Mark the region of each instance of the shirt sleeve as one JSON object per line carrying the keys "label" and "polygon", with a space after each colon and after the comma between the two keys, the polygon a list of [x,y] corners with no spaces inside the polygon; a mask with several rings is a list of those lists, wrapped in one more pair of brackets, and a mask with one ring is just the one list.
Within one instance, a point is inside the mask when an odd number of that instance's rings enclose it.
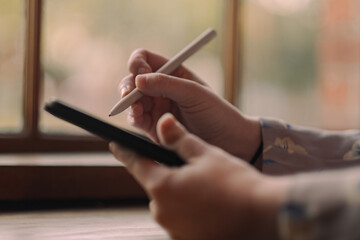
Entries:
{"label": "shirt sleeve", "polygon": [[309,171],[321,171],[325,169],[337,169],[343,167],[360,165],[360,131],[356,130],[338,131],[327,131],[313,128],[309,128],[290,125],[277,120],[265,119],[260,119],[263,144],[262,162],[263,172],[270,175],[281,175],[297,173]]}
{"label": "shirt sleeve", "polygon": [[360,166],[355,168],[344,170],[339,170],[325,171],[321,173],[312,173],[298,174],[293,177],[289,192],[286,200],[279,213],[279,227],[280,239],[293,240],[353,240],[360,239]]}

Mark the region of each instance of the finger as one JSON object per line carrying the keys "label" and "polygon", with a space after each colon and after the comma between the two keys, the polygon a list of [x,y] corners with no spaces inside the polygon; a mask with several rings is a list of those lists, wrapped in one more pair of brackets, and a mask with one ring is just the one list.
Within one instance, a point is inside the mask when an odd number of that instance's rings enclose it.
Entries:
{"label": "finger", "polygon": [[158,143],[158,140],[156,136],[156,131],[152,126],[152,118],[150,114],[145,113],[144,115],[137,117],[136,118],[129,115],[128,114],[127,119],[128,123],[137,128],[140,129],[145,132],[147,136],[151,138],[154,142]]}
{"label": "finger", "polygon": [[153,124],[151,113],[147,111],[145,112],[144,106],[149,105],[141,100],[131,105],[128,112],[127,119],[128,123],[129,123],[133,126],[141,129],[145,131],[145,132],[149,132],[151,128],[152,122]]}
{"label": "finger", "polygon": [[[128,112],[127,119],[128,123],[135,127],[143,129],[143,123],[144,117],[143,113],[140,113],[142,108],[141,106],[143,106],[138,102],[132,105],[131,106]],[[139,105],[139,107],[135,107],[135,111],[133,110],[133,106]],[[139,109],[141,110],[138,110]]]}
{"label": "finger", "polygon": [[136,75],[140,74],[149,73],[157,70],[158,69],[168,61],[169,60],[159,55],[144,49],[137,49],[130,56],[128,64],[130,72]]}
{"label": "finger", "polygon": [[[168,59],[162,56],[144,49],[136,49],[132,54],[129,59],[128,64],[129,69],[131,73],[132,73],[136,76],[140,74],[155,72],[162,67],[165,63],[169,61]],[[182,78],[191,80],[205,86],[209,87],[207,83],[203,81],[199,78],[191,71],[182,65],[180,65],[177,69],[172,72],[171,75],[176,76]]]}
{"label": "finger", "polygon": [[152,97],[146,96],[144,96],[138,101],[142,104],[144,112],[151,112],[154,106],[154,99],[153,101]]}
{"label": "finger", "polygon": [[154,194],[152,193],[154,186],[159,184],[168,178],[169,174],[172,174],[173,170],[163,165],[159,164],[154,161],[148,159],[141,156],[136,153],[113,142],[108,145],[110,150],[119,161],[123,163],[129,172],[137,181],[144,189],[150,195]]}
{"label": "finger", "polygon": [[122,98],[124,97],[132,91],[135,87],[135,79],[133,74],[131,74],[123,78],[120,82],[118,86],[118,89]]}
{"label": "finger", "polygon": [[206,87],[192,81],[168,75],[156,73],[148,73],[150,74],[138,75],[135,80],[136,87],[142,92],[146,95],[154,97],[160,97],[167,98],[174,101],[179,104],[185,106],[193,105],[203,99],[201,95],[208,95],[210,90]]}
{"label": "finger", "polygon": [[142,116],[144,112],[143,104],[141,102],[137,102],[135,103],[130,106],[129,113],[130,116],[135,118],[138,117]]}
{"label": "finger", "polygon": [[160,141],[163,146],[176,152],[187,162],[194,162],[200,156],[204,154],[207,148],[207,144],[202,140],[194,135],[187,132],[185,128],[174,118],[172,114],[168,113],[162,116],[159,120],[157,126],[157,132]]}

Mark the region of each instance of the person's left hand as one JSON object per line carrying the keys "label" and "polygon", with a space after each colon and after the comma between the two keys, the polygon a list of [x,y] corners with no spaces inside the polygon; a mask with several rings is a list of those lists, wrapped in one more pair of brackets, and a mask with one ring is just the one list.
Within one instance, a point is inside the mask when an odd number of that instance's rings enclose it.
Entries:
{"label": "person's left hand", "polygon": [[[118,160],[124,163],[128,170],[145,190],[151,200],[150,205],[150,211],[157,222],[166,229],[173,239],[273,239],[276,235],[276,213],[284,192],[284,182],[277,179],[271,179],[262,175],[244,161],[240,161],[217,147],[208,144],[196,136],[189,133],[175,119],[171,114],[166,114],[158,121],[157,130],[162,145],[176,152],[188,163],[184,167],[170,168],[143,157],[114,143],[110,143],[110,149]],[[259,232],[258,227],[262,228]]]}

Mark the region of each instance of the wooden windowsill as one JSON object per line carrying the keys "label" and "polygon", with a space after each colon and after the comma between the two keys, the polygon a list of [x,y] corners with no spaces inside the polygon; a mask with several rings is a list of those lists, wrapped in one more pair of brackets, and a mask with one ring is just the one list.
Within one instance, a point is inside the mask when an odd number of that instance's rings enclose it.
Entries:
{"label": "wooden windowsill", "polygon": [[0,201],[23,201],[46,200],[108,200],[145,199],[147,198],[143,190],[121,164],[109,153],[94,153],[82,154],[78,153],[74,154],[10,154],[0,155],[0,196]]}

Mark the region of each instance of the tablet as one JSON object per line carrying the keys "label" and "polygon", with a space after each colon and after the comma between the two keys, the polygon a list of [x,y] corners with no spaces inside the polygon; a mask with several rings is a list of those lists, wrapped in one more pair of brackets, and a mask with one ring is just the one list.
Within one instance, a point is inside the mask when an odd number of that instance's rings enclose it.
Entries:
{"label": "tablet", "polygon": [[150,158],[160,163],[170,166],[180,166],[186,163],[174,152],[166,149],[154,143],[149,139],[141,135],[112,125],[86,113],[67,104],[58,100],[52,100],[45,105],[44,109],[51,114],[59,118],[75,125],[108,141],[113,141],[142,155],[145,157]]}

